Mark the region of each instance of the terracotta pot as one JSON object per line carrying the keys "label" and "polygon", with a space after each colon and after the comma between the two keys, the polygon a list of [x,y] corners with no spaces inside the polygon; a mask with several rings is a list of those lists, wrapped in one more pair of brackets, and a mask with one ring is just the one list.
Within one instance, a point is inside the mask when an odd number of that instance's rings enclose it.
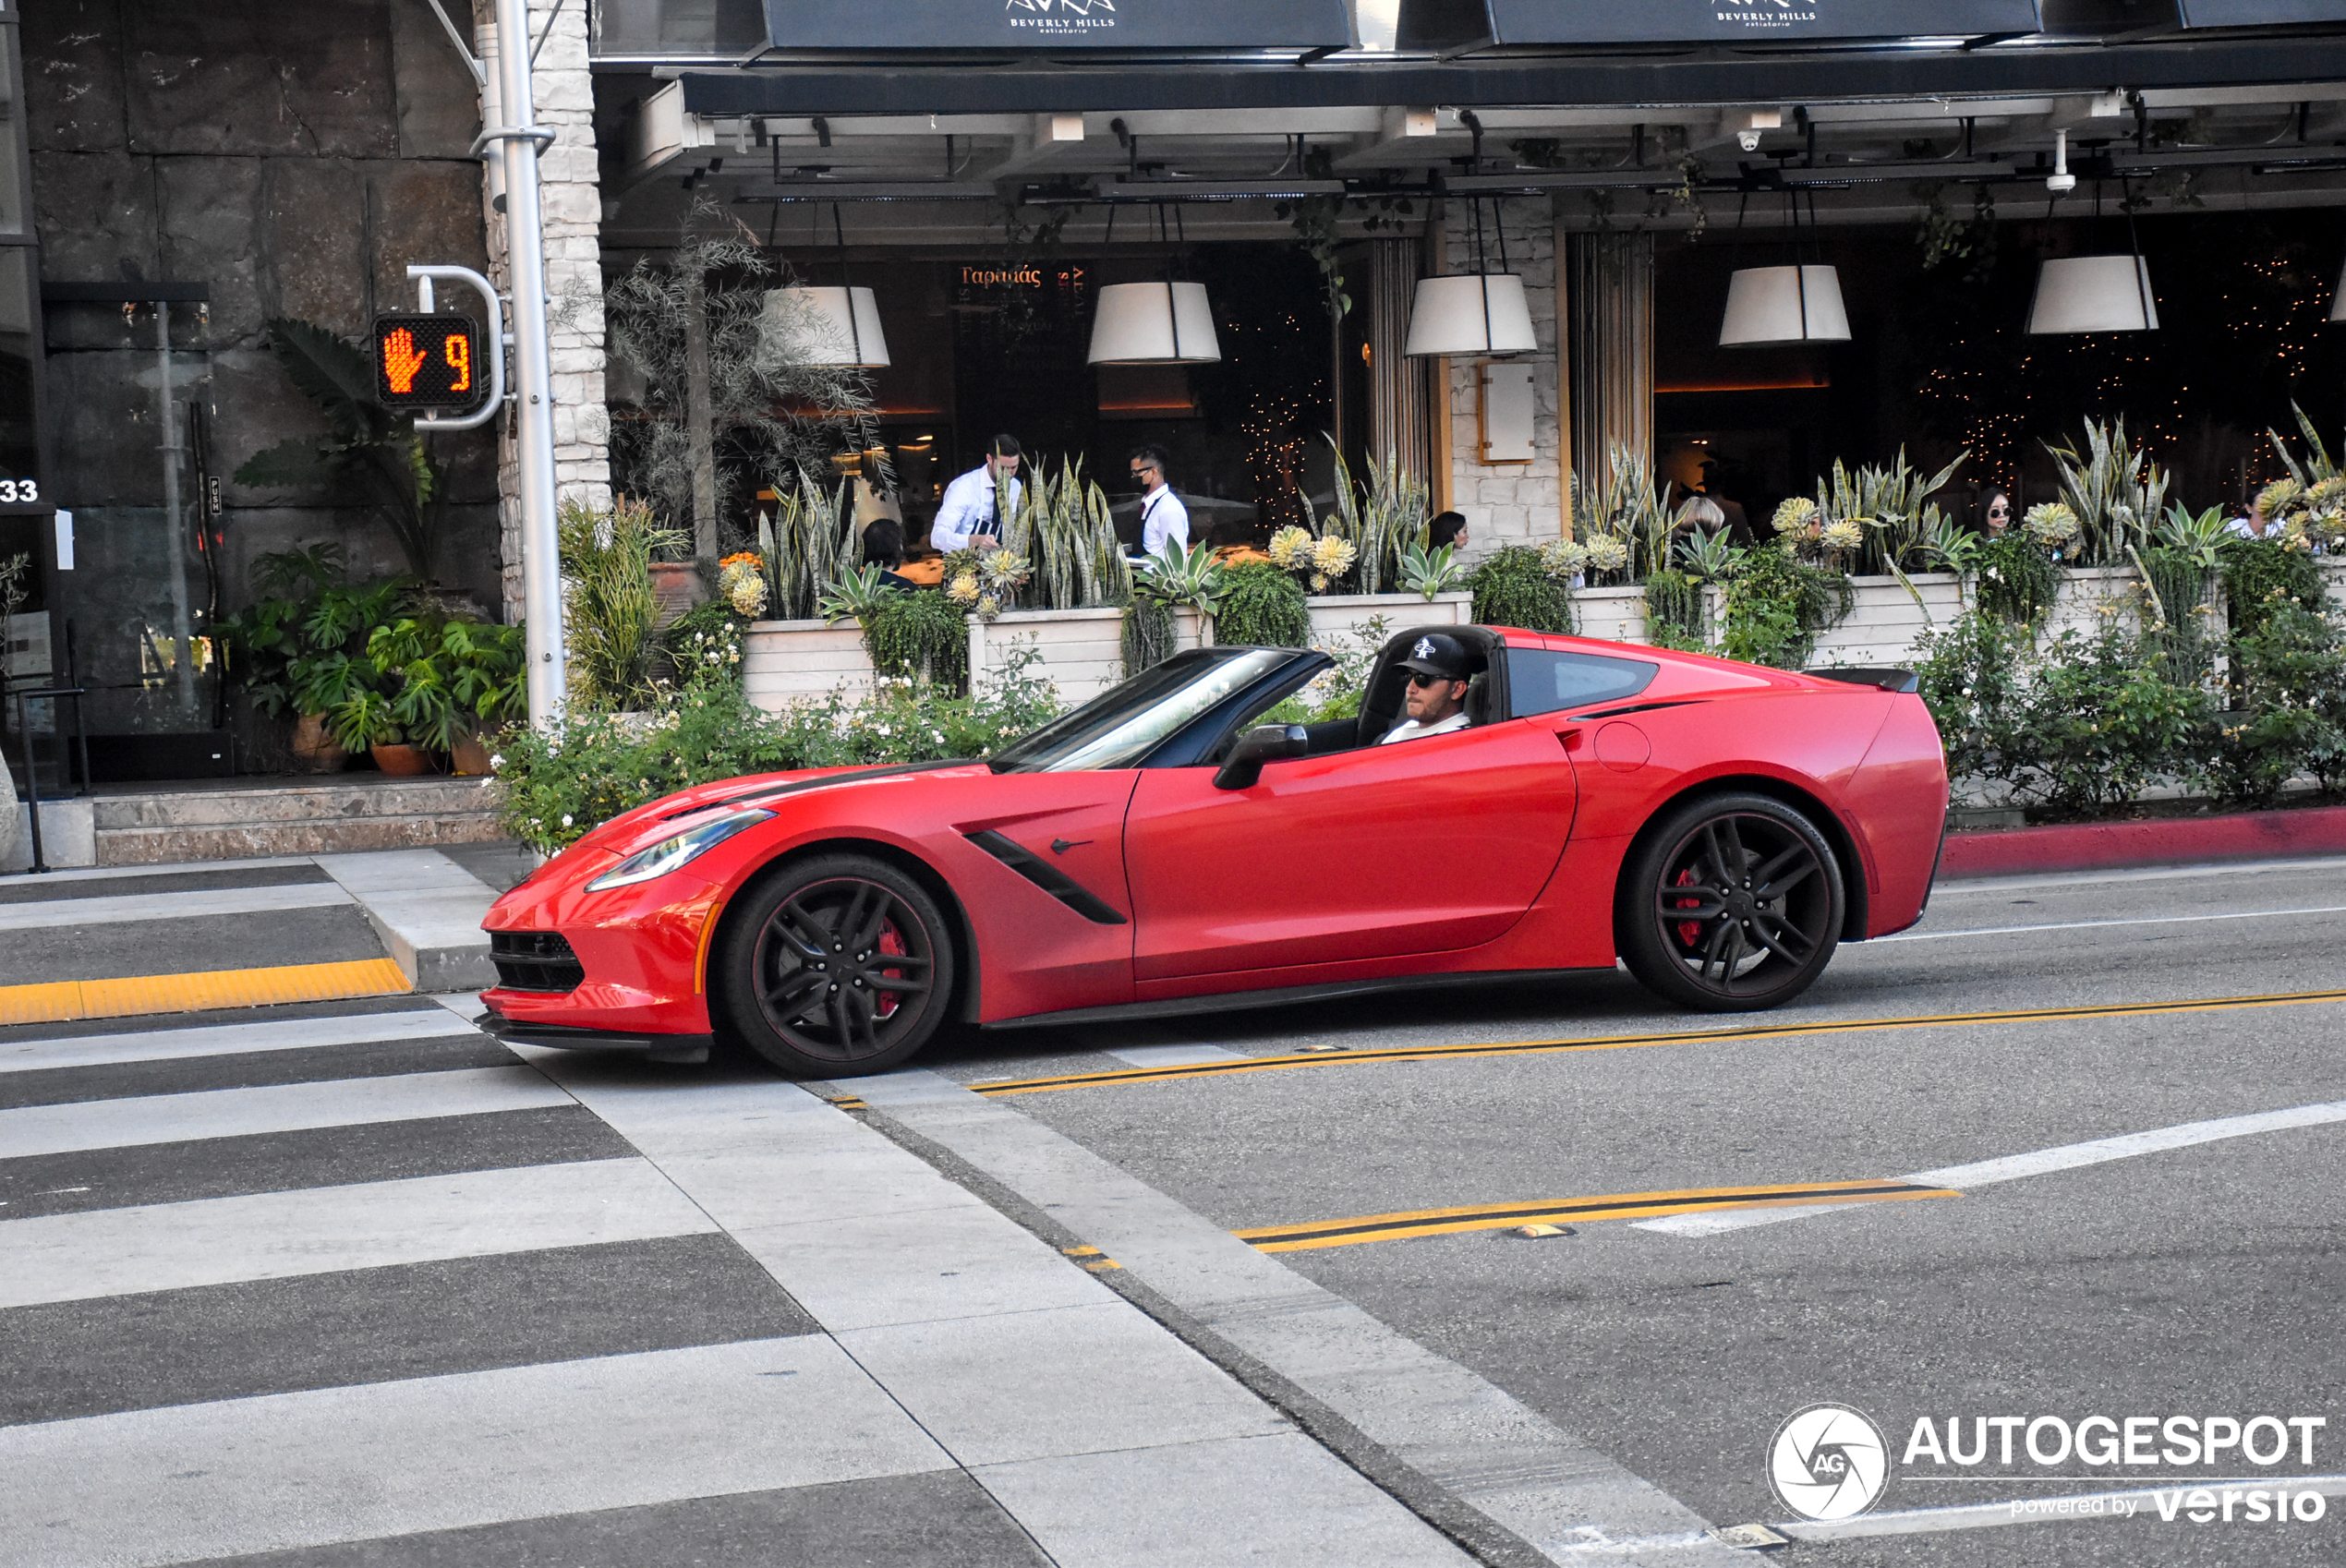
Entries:
{"label": "terracotta pot", "polygon": [[656,600],[659,607],[655,630],[662,630],[679,616],[707,599],[709,591],[694,561],[680,562],[653,562],[649,567]]}
{"label": "terracotta pot", "polygon": [[290,743],[297,771],[319,773],[341,771],[346,765],[349,753],[333,740],[321,715],[304,715],[298,718]]}
{"label": "terracotta pot", "polygon": [[429,773],[431,769],[429,755],[419,747],[404,743],[378,743],[371,746],[370,753],[379,769],[387,776],[401,777],[415,777]]}
{"label": "terracotta pot", "polygon": [[457,739],[451,753],[451,768],[455,775],[466,777],[483,777],[491,774],[490,753],[485,742],[476,736],[466,735]]}

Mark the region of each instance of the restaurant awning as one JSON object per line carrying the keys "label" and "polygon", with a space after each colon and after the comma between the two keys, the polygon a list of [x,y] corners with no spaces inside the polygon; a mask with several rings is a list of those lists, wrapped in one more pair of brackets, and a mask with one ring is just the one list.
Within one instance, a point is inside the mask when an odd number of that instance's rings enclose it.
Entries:
{"label": "restaurant awning", "polygon": [[829,0],[765,0],[769,42],[777,50],[901,51],[1094,50],[1109,51],[1303,51],[1344,49],[1355,42],[1345,0],[881,0],[881,4],[850,7]]}
{"label": "restaurant awning", "polygon": [[1856,42],[1888,38],[1968,38],[2033,34],[2039,27],[2037,0],[1641,0],[1631,6],[1610,0],[1401,0],[1398,42],[1401,49],[1448,51],[1489,46]]}

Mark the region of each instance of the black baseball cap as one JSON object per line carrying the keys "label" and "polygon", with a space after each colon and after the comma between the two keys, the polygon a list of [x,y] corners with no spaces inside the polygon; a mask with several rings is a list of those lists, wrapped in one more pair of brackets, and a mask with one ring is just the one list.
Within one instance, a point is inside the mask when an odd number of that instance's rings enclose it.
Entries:
{"label": "black baseball cap", "polygon": [[1463,681],[1481,671],[1484,663],[1481,657],[1458,639],[1441,633],[1427,633],[1418,636],[1409,647],[1409,656],[1400,661],[1400,668],[1449,680]]}

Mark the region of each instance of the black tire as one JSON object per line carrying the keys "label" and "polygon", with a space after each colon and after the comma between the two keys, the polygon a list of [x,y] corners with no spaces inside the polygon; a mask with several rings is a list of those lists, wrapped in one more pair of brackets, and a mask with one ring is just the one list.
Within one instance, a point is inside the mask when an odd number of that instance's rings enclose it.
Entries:
{"label": "black tire", "polygon": [[1825,968],[1837,945],[1846,909],[1842,870],[1831,843],[1806,814],[1769,796],[1738,792],[1698,797],[1674,808],[1658,820],[1624,867],[1616,901],[1616,940],[1628,969],[1642,984],[1667,1001],[1702,1011],[1741,1011],[1772,1008],[1800,995]]}
{"label": "black tire", "polygon": [[932,897],[914,880],[883,861],[842,853],[794,862],[753,889],[738,915],[729,921],[713,962],[712,987],[737,1038],[758,1055],[794,1078],[850,1077],[892,1069],[920,1051],[945,1019],[954,988],[955,957],[948,922]]}

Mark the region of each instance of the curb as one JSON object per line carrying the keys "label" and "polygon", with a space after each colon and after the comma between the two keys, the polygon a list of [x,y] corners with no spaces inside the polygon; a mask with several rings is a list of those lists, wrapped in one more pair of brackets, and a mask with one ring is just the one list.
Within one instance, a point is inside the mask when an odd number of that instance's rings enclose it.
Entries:
{"label": "curb", "polygon": [[1941,879],[2267,859],[2346,853],[2346,806],[2246,813],[2229,815],[1955,832],[1947,835],[1939,870]]}
{"label": "curb", "polygon": [[497,976],[489,958],[490,939],[479,924],[498,894],[461,867],[432,850],[320,854],[310,858],[350,895],[411,985],[418,993],[478,991],[495,984]]}

